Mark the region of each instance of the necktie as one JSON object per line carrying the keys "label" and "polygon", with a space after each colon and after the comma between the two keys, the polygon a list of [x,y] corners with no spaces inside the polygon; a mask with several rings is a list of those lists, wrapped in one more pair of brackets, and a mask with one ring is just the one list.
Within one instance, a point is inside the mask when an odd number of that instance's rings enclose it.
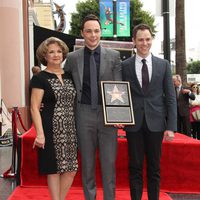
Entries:
{"label": "necktie", "polygon": [[149,82],[149,77],[148,70],[147,66],[146,61],[145,59],[142,59],[143,66],[142,67],[142,88],[144,92],[146,92]]}
{"label": "necktie", "polygon": [[176,94],[177,100],[179,98],[180,88],[178,87],[176,87]]}
{"label": "necktie", "polygon": [[90,59],[90,79],[91,95],[91,103],[92,109],[96,109],[97,108],[98,100],[98,93],[97,78],[97,69],[95,60],[94,56],[94,52],[91,52]]}

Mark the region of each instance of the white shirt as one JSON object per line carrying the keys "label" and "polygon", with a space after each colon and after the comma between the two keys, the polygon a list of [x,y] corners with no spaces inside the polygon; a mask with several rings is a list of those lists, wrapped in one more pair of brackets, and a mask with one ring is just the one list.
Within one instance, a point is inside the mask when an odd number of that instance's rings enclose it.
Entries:
{"label": "white shirt", "polygon": [[[142,59],[145,59],[136,54],[135,67],[137,77],[139,82],[142,88],[142,65],[143,67]],[[149,81],[151,81],[152,73],[152,54],[150,54],[145,58],[148,70],[149,76]]]}
{"label": "white shirt", "polygon": [[195,95],[195,100],[193,100],[189,99],[189,104],[193,106],[198,105],[200,106],[200,94],[198,94],[198,95],[194,93]]}

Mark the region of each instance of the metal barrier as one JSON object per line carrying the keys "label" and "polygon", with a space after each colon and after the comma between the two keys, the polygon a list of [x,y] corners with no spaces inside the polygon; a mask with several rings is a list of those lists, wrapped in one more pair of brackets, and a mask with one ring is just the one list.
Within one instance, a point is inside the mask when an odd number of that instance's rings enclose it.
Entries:
{"label": "metal barrier", "polygon": [[18,137],[17,120],[18,118],[21,125],[25,132],[26,131],[28,130],[25,127],[21,118],[20,111],[19,113],[18,107],[14,107],[12,111],[12,138],[8,138],[11,140],[12,140],[12,162],[10,168],[4,172],[1,176],[1,177],[6,178],[12,178],[16,176],[16,157],[17,151]]}

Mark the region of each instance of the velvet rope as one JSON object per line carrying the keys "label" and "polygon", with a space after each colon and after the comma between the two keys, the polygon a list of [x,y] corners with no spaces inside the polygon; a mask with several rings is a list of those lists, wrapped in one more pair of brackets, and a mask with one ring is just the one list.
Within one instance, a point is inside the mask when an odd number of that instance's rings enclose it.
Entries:
{"label": "velvet rope", "polygon": [[17,115],[19,119],[21,125],[25,132],[28,130],[25,128],[25,127],[20,114],[19,110],[17,109],[16,113],[17,111]]}

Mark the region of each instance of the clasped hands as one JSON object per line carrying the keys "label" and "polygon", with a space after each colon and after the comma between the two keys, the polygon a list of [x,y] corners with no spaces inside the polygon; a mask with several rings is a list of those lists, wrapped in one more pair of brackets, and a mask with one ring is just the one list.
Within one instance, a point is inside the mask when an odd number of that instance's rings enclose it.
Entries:
{"label": "clasped hands", "polygon": [[123,129],[125,126],[122,124],[115,124],[114,127],[119,129]]}

